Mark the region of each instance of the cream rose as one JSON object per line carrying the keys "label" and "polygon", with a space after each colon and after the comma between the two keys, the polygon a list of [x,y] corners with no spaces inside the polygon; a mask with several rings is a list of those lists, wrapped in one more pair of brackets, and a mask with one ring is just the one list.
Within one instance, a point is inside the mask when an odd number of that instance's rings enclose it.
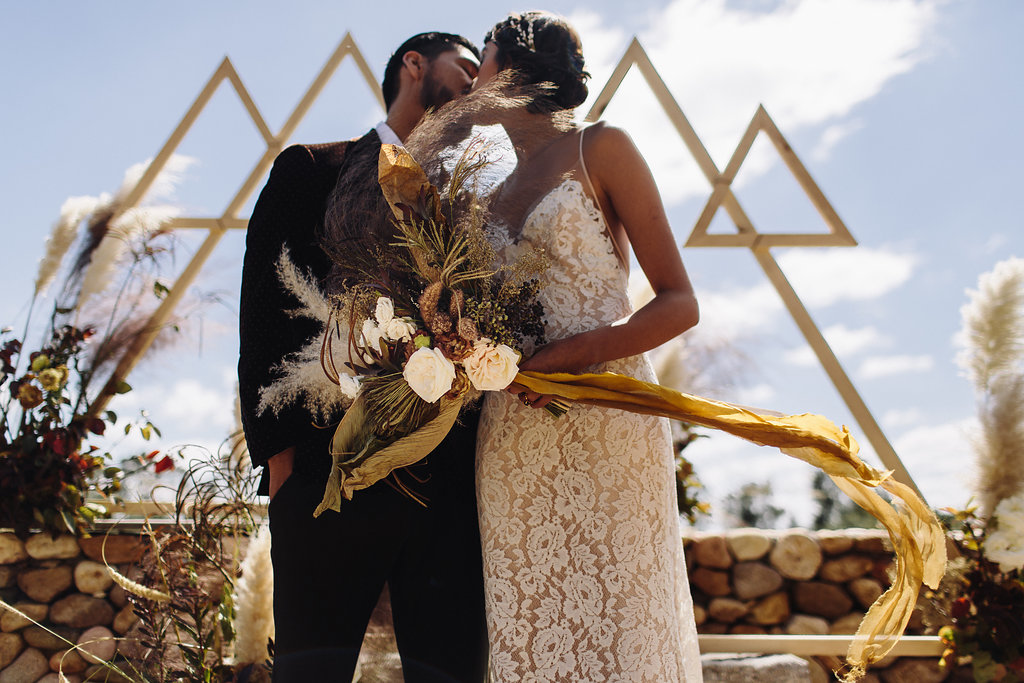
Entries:
{"label": "cream rose", "polygon": [[455,366],[439,349],[419,348],[411,355],[404,368],[403,375],[410,387],[419,397],[428,402],[433,403],[450,390],[455,377]]}
{"label": "cream rose", "polygon": [[379,297],[376,303],[375,316],[377,324],[382,327],[387,325],[394,318],[394,308],[393,301],[387,297]]}
{"label": "cream rose", "polygon": [[375,324],[374,320],[367,318],[363,323],[361,333],[361,345],[365,348],[375,351],[379,351],[379,342],[382,336],[380,328]]}
{"label": "cream rose", "polygon": [[383,331],[383,336],[390,341],[408,341],[412,339],[412,335],[416,332],[416,326],[413,320],[404,316],[403,318],[393,318],[379,328]]}
{"label": "cream rose", "polygon": [[474,388],[481,391],[492,391],[503,390],[511,384],[518,371],[519,354],[512,348],[504,344],[494,345],[489,339],[483,338],[477,341],[471,354],[462,361],[467,375]]}

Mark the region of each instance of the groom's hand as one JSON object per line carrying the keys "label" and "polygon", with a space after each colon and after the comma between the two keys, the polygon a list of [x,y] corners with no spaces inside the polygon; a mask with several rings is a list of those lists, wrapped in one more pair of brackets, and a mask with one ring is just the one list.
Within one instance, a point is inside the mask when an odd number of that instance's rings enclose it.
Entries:
{"label": "groom's hand", "polygon": [[278,490],[292,473],[294,458],[294,448],[290,447],[272,456],[267,462],[269,474],[269,496],[272,501]]}

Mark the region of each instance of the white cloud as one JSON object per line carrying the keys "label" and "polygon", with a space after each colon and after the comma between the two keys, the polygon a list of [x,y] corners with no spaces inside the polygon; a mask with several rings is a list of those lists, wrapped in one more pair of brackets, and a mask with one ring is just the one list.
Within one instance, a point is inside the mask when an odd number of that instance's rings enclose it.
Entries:
{"label": "white cloud", "polygon": [[[809,307],[823,307],[846,301],[862,301],[881,297],[901,286],[910,278],[918,259],[917,255],[896,253],[888,250],[860,247],[852,249],[785,250],[778,259],[780,267],[805,305]],[[731,341],[772,327],[785,312],[780,296],[770,282],[766,281],[752,287],[721,290],[704,289],[699,292],[701,311],[701,329],[716,337]],[[834,348],[851,354],[884,343],[885,339],[871,328],[851,330],[838,326],[830,329],[835,337],[827,337]],[[808,351],[794,351],[787,360],[796,364],[805,363]]]}
{"label": "white cloud", "polygon": [[739,388],[736,393],[735,398],[730,401],[746,406],[755,407],[769,405],[772,400],[779,394],[773,387],[767,384],[762,383],[752,386]]}
{"label": "white cloud", "polygon": [[[853,108],[877,95],[889,80],[910,70],[927,56],[923,49],[936,18],[937,0],[790,0],[767,12],[747,11],[724,0],[675,0],[662,10],[649,14],[647,27],[639,31],[639,40],[720,169],[726,164],[760,102],[788,137],[813,126],[823,129],[814,148],[820,156],[855,125],[846,120]],[[668,204],[709,192],[709,188],[643,80],[630,72],[606,113],[606,118],[628,129],[647,155]],[[580,32],[595,83],[604,84],[627,45],[622,30],[603,24],[590,12],[571,15]],[[745,175],[759,169],[744,166]]]}
{"label": "white cloud", "polygon": [[918,260],[917,255],[865,247],[858,248],[790,249],[782,252],[777,260],[780,267],[804,303],[812,307],[823,307],[846,301],[861,301],[879,298],[902,285],[911,277]]}
{"label": "white cloud", "polygon": [[934,365],[933,357],[929,355],[893,355],[889,356],[876,356],[865,359],[858,371],[858,375],[864,379],[874,379],[887,376],[916,372],[925,372],[932,369]]}
{"label": "white cloud", "polygon": [[699,295],[701,314],[700,328],[707,331],[709,335],[724,339],[734,339],[767,327],[773,324],[783,309],[781,300],[770,284],[766,283],[749,288],[740,288],[722,291],[702,291]]}
{"label": "white cloud", "polygon": [[[843,358],[852,356],[870,348],[885,345],[889,340],[874,327],[870,326],[857,329],[847,328],[843,323],[825,328],[822,333],[831,348],[838,358]],[[784,361],[797,366],[810,367],[818,364],[818,359],[809,345],[804,345],[785,352]]]}
{"label": "white cloud", "polygon": [[922,426],[909,430],[894,440],[893,446],[903,463],[914,479],[928,504],[933,507],[963,507],[971,496],[972,490],[973,460],[969,440],[969,433],[976,423],[973,419],[962,419],[943,424]]}
{"label": "white cloud", "polygon": [[854,121],[845,121],[828,126],[822,133],[817,146],[811,154],[811,158],[816,161],[823,161],[828,158],[832,150],[837,144],[862,128],[864,124],[862,121],[856,120]]}
{"label": "white cloud", "polygon": [[895,409],[887,411],[881,418],[881,422],[889,428],[905,427],[918,424],[924,421],[926,417],[926,413],[920,409],[915,407],[910,407],[903,409]]}

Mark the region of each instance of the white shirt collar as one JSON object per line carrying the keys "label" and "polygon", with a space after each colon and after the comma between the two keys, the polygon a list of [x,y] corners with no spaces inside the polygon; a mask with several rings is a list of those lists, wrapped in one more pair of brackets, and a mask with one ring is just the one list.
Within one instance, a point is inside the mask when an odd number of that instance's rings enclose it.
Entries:
{"label": "white shirt collar", "polygon": [[382,143],[387,144],[391,144],[399,146],[404,146],[404,144],[401,140],[388,124],[384,121],[381,121],[374,127]]}

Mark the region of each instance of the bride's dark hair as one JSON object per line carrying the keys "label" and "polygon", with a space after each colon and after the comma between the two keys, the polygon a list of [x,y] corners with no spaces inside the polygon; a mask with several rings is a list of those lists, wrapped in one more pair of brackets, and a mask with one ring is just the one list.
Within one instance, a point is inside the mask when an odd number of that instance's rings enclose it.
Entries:
{"label": "bride's dark hair", "polygon": [[514,80],[523,85],[545,83],[551,83],[555,86],[553,90],[536,98],[528,109],[538,114],[574,108],[582,103],[588,95],[587,81],[591,75],[585,70],[580,40],[576,32],[564,18],[546,12],[532,11],[521,14],[512,14],[492,28],[485,37],[485,42],[493,43],[497,49],[498,64],[503,69],[512,69],[517,75]]}

